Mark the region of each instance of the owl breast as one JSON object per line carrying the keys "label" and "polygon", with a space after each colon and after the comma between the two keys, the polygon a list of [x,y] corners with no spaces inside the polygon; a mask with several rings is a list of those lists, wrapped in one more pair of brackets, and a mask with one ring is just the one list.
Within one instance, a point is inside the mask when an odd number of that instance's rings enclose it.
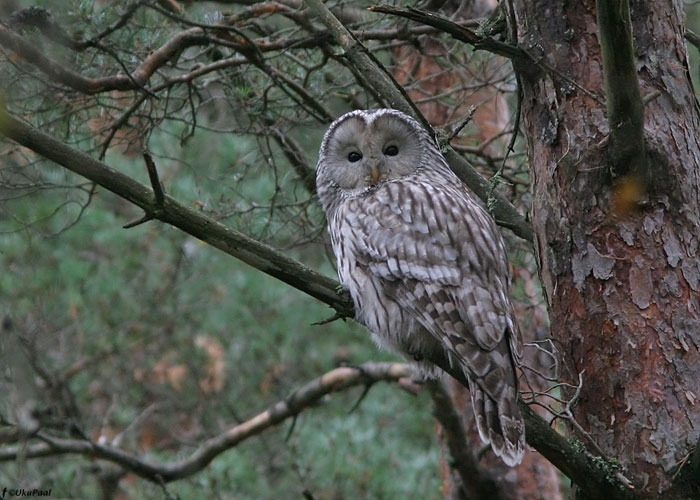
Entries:
{"label": "owl breast", "polygon": [[415,366],[421,375],[434,379],[440,372],[433,364],[421,362],[423,358],[429,359],[431,353],[439,353],[445,350],[438,341],[402,308],[385,290],[392,285],[370,271],[358,258],[362,253],[356,244],[362,236],[356,228],[355,220],[359,215],[352,205],[359,201],[355,199],[342,204],[329,221],[332,247],[337,259],[338,273],[340,281],[349,292],[354,302],[356,314],[355,319],[371,332],[373,341],[382,348],[415,361]]}

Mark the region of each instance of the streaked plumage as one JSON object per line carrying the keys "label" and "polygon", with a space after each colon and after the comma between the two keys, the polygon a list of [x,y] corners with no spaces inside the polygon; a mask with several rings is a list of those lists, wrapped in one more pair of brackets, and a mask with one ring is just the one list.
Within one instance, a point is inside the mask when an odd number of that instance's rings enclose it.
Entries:
{"label": "streaked plumage", "polygon": [[349,290],[356,307],[356,319],[370,330],[377,344],[406,356],[427,376],[436,376],[442,372],[429,361],[439,352],[446,352],[454,366],[460,366],[468,381],[480,436],[509,465],[520,463],[524,449],[524,427],[517,403],[517,377],[515,367],[521,360],[520,335],[509,298],[510,278],[504,243],[492,219],[450,169],[430,136],[415,120],[395,110],[382,110],[348,112],[331,125],[322,142],[317,171],[317,190],[328,220],[333,249],[336,256],[340,281]]}

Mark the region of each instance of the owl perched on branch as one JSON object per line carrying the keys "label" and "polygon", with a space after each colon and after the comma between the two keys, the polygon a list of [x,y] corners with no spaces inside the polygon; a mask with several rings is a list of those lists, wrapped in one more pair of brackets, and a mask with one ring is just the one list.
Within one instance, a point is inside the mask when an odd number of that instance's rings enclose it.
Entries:
{"label": "owl perched on branch", "polygon": [[330,125],[321,145],[317,170],[317,190],[327,218],[340,281],[349,291],[356,307],[356,319],[368,328],[379,345],[405,356],[426,376],[438,376],[442,371],[430,361],[447,355],[452,366],[461,369],[468,381],[479,434],[508,465],[520,463],[524,452],[524,424],[517,404],[518,388],[516,369],[522,358],[520,335],[509,298],[510,278],[504,242],[492,219],[453,172],[427,132],[416,120],[394,109],[349,112]]}

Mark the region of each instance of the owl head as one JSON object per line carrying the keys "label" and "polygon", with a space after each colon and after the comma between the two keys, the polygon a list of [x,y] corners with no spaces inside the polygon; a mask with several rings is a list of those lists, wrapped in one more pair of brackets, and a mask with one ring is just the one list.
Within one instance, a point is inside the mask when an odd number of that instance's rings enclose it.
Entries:
{"label": "owl head", "polygon": [[435,144],[425,130],[416,120],[401,112],[390,109],[352,111],[340,117],[331,124],[322,141],[317,169],[317,189],[325,210],[328,211],[329,205],[339,197],[356,196],[371,190],[386,182],[413,174],[424,164],[424,157],[428,151],[436,151]]}

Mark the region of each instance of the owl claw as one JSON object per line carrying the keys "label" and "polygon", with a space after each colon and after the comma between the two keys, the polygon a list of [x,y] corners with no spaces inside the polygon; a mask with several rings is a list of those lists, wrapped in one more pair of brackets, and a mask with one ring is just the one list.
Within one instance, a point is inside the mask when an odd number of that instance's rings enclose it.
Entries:
{"label": "owl claw", "polygon": [[423,380],[416,380],[414,376],[410,377],[403,377],[398,380],[399,387],[413,395],[416,396],[420,393],[425,381]]}

